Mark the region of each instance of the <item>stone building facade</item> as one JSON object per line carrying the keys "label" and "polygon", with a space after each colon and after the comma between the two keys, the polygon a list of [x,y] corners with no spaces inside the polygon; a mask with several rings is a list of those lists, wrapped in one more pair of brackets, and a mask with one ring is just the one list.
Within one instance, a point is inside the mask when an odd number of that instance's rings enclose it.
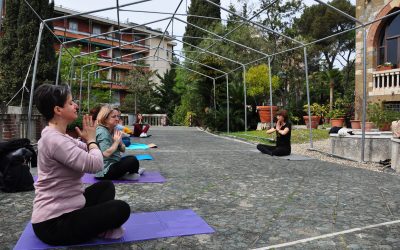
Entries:
{"label": "stone building facade", "polygon": [[[367,27],[367,58],[366,62],[367,68],[367,102],[372,103],[377,102],[382,103],[386,109],[390,109],[400,111],[400,13],[389,18],[373,23]],[[371,22],[396,11],[400,10],[400,0],[357,0],[356,5],[356,18],[364,23]],[[358,29],[356,33],[356,53],[355,102],[356,118],[360,119],[362,114],[363,80],[363,34],[362,29]]]}

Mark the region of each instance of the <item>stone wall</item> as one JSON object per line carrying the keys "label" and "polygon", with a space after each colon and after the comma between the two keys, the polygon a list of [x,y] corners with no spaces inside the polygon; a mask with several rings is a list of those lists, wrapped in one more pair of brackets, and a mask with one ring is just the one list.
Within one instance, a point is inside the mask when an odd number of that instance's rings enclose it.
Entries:
{"label": "stone wall", "polygon": [[[372,0],[368,1],[362,0],[356,0],[356,18],[365,23],[375,20],[388,14],[393,8],[400,7],[400,0]],[[384,26],[384,20],[373,24],[367,27],[367,62],[366,60],[367,68],[367,95],[372,90],[373,80],[372,72],[375,71],[377,64],[377,44],[380,31],[382,26]],[[362,114],[363,78],[363,34],[362,29],[358,29],[356,33],[356,46],[355,79],[355,103],[356,119],[360,119]],[[374,102],[400,101],[400,95],[383,95],[381,96],[374,96],[368,97],[367,102]]]}
{"label": "stone wall", "polygon": [[[392,158],[392,141],[391,143],[392,135],[390,132],[367,132],[365,138],[365,142],[364,161],[371,162],[377,162]],[[339,156],[356,161],[361,161],[361,157],[362,139],[360,134],[352,135],[346,135],[345,137],[341,137],[336,134],[330,134],[331,148],[331,153],[335,155]]]}
{"label": "stone wall", "polygon": [[[8,141],[13,139],[22,138],[30,138],[27,134],[28,122],[28,118],[27,113],[18,108],[10,107],[7,109],[2,109],[0,112],[0,141]],[[32,142],[35,143],[39,139],[41,134],[41,130],[47,125],[45,121],[40,114],[32,114]]]}

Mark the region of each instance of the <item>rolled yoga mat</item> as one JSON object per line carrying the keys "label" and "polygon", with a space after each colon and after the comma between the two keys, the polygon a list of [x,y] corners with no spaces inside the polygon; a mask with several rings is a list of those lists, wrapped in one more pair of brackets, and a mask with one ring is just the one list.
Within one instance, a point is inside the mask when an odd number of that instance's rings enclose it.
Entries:
{"label": "rolled yoga mat", "polygon": [[[115,240],[95,239],[91,241],[73,246],[96,246],[105,244],[124,243],[146,240],[170,237],[194,235],[197,234],[208,234],[216,232],[206,222],[193,211],[189,209],[185,210],[178,210],[138,213],[132,213],[130,217],[123,226],[125,229],[125,235],[120,239]],[[28,223],[20,238],[14,248],[14,250],[36,249],[37,250],[41,249],[60,248],[66,246],[51,246],[42,242],[36,236],[33,231],[31,223]]]}
{"label": "rolled yoga mat", "polygon": [[149,146],[146,144],[135,143],[131,143],[128,147],[125,148],[128,150],[144,150],[149,149]]}

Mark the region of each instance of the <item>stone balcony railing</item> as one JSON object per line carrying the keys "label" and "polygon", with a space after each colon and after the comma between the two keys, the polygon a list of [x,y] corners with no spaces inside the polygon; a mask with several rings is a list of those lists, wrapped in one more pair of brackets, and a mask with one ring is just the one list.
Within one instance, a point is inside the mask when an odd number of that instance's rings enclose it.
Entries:
{"label": "stone balcony railing", "polygon": [[385,70],[381,71],[374,71],[373,74],[373,82],[372,91],[369,92],[370,97],[371,96],[386,95],[393,95],[400,94],[400,68],[396,68],[398,69]]}

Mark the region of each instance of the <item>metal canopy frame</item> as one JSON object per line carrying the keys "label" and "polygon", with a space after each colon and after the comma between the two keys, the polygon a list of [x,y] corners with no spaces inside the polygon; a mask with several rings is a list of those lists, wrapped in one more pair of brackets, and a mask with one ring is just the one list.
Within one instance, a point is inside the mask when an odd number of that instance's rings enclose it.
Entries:
{"label": "metal canopy frame", "polygon": [[[73,58],[73,56],[65,46],[66,43],[75,42],[84,39],[89,39],[96,36],[88,36],[84,38],[65,42],[63,43],[54,33],[47,24],[49,22],[76,16],[80,16],[94,13],[106,10],[117,9],[118,15],[118,30],[106,33],[113,33],[142,26],[161,21],[170,20],[162,35],[162,38],[153,56],[171,63],[176,64],[155,54],[159,51],[162,42],[165,39],[168,28],[172,22],[172,30],[173,32],[173,20],[178,20],[217,37],[220,39],[248,49],[264,56],[254,61],[245,63],[236,61],[212,52],[192,45],[194,47],[202,51],[240,65],[241,66],[229,72],[224,72],[228,82],[228,75],[243,67],[243,73],[244,91],[246,96],[245,70],[247,65],[258,62],[267,58],[271,77],[271,66],[270,68],[271,57],[298,49],[303,47],[306,79],[308,111],[308,115],[310,116],[309,86],[308,75],[307,46],[354,30],[362,29],[363,37],[363,98],[362,121],[363,126],[362,131],[362,138],[361,161],[364,161],[365,135],[366,109],[367,96],[366,77],[366,43],[367,27],[372,24],[383,20],[400,12],[400,10],[367,23],[366,24],[329,4],[318,0],[313,1],[326,6],[335,12],[359,24],[358,26],[309,43],[304,43],[281,33],[273,30],[257,22],[251,21],[255,17],[246,18],[231,11],[209,0],[203,0],[203,2],[213,5],[225,11],[242,19],[244,22],[255,26],[296,43],[298,46],[271,54],[267,54],[263,52],[226,38],[233,30],[222,36],[182,20],[175,16],[184,15],[176,13],[184,0],[181,0],[178,6],[172,16],[155,21],[122,29],[120,28],[119,11],[132,11],[130,10],[121,10],[120,8],[142,3],[153,0],[143,0],[120,5],[117,0],[116,7],[112,7],[101,9],[70,15],[43,20],[29,4],[26,0],[23,1],[28,5],[38,18],[40,22],[37,44],[37,48],[35,56],[29,104],[28,117],[28,137],[32,139],[32,129],[31,125],[33,94],[36,80],[37,68],[42,33],[45,26],[60,43],[60,58],[64,47]],[[247,131],[247,104],[245,99],[245,131]],[[169,39],[181,42],[181,43],[191,45],[174,37],[172,33],[172,37],[168,37]],[[310,149],[313,149],[312,136],[312,131],[310,127]],[[192,69],[178,65],[190,71],[196,72]],[[270,101],[272,107],[272,92],[270,91]],[[221,77],[214,78],[207,76],[208,78],[212,78],[215,85],[215,80]],[[153,12],[157,14],[169,14],[171,13]],[[119,40],[119,49],[122,46],[120,38]],[[270,90],[273,86],[270,78]],[[73,68],[70,69],[73,73]]]}

